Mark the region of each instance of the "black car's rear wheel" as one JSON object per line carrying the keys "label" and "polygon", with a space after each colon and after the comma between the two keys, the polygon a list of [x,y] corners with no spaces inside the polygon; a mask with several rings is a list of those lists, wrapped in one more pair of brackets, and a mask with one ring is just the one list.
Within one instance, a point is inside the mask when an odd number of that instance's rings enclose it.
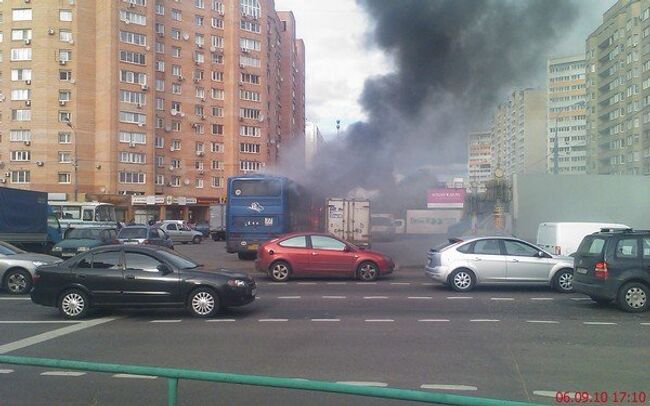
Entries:
{"label": "black car's rear wheel", "polygon": [[619,291],[618,298],[617,298],[619,306],[624,310],[628,312],[642,312],[647,310],[649,306],[648,300],[650,296],[650,288],[646,285],[640,282],[630,282],[623,285]]}
{"label": "black car's rear wheel", "polygon": [[220,303],[218,295],[211,288],[198,288],[191,292],[188,298],[188,308],[191,314],[195,317],[206,318],[214,316],[219,311]]}
{"label": "black car's rear wheel", "polygon": [[268,274],[271,279],[276,282],[283,282],[289,279],[291,272],[291,266],[287,262],[283,261],[276,261],[270,265],[269,269]]}
{"label": "black car's rear wheel", "polygon": [[88,296],[83,291],[76,289],[65,291],[59,298],[58,307],[61,314],[68,319],[81,319],[85,317],[90,308],[90,304]]}
{"label": "black car's rear wheel", "polygon": [[23,269],[12,269],[5,274],[4,283],[4,289],[10,294],[15,295],[26,294],[30,292],[32,287],[32,279],[30,273]]}
{"label": "black car's rear wheel", "polygon": [[377,265],[373,262],[365,261],[358,266],[357,272],[357,276],[359,280],[366,282],[374,281],[378,278],[379,274],[379,269]]}

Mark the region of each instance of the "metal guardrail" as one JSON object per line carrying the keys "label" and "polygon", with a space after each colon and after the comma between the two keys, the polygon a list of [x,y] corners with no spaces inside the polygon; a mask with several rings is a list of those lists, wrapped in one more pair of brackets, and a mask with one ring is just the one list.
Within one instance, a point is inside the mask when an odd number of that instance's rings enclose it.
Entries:
{"label": "metal guardrail", "polygon": [[391,399],[450,405],[469,406],[529,406],[537,404],[485,398],[395,388],[381,387],[360,386],[323,381],[302,379],[216,372],[185,369],[116,364],[17,356],[0,355],[0,364],[7,364],[33,366],[107,373],[117,373],[163,377],[167,379],[168,406],[176,406],[178,398],[178,380],[182,379],[267,387],[324,392]]}

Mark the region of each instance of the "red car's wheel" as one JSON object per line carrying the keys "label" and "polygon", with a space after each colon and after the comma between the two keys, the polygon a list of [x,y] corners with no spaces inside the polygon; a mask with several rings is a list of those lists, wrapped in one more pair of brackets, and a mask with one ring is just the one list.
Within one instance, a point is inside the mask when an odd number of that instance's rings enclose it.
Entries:
{"label": "red car's wheel", "polygon": [[276,261],[270,265],[268,273],[270,278],[274,281],[278,282],[282,282],[287,281],[291,272],[291,267],[287,262],[283,261]]}
{"label": "red car's wheel", "polygon": [[357,276],[360,280],[365,282],[374,281],[378,278],[379,274],[379,270],[378,266],[374,263],[369,261],[365,261],[360,264],[357,270]]}

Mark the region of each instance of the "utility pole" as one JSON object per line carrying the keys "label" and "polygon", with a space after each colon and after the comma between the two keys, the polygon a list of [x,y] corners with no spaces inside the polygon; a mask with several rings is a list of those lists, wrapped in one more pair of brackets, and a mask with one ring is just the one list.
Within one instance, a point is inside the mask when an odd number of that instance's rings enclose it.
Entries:
{"label": "utility pole", "polygon": [[557,175],[559,172],[559,154],[558,150],[559,146],[558,121],[558,117],[556,114],[555,121],[555,134],[554,141],[553,162],[553,174]]}
{"label": "utility pole", "polygon": [[68,118],[64,123],[72,130],[72,134],[74,137],[74,160],[73,164],[74,172],[74,201],[78,201],[78,165],[79,167],[78,160],[78,141],[76,137],[76,133],[74,131],[72,124]]}

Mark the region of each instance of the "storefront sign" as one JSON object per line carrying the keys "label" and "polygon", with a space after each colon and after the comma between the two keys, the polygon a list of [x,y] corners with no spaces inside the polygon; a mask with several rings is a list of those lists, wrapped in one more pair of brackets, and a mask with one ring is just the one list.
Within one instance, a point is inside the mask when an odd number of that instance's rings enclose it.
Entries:
{"label": "storefront sign", "polygon": [[443,188],[439,189],[428,190],[427,201],[427,208],[463,208],[465,197],[465,189],[459,188]]}

